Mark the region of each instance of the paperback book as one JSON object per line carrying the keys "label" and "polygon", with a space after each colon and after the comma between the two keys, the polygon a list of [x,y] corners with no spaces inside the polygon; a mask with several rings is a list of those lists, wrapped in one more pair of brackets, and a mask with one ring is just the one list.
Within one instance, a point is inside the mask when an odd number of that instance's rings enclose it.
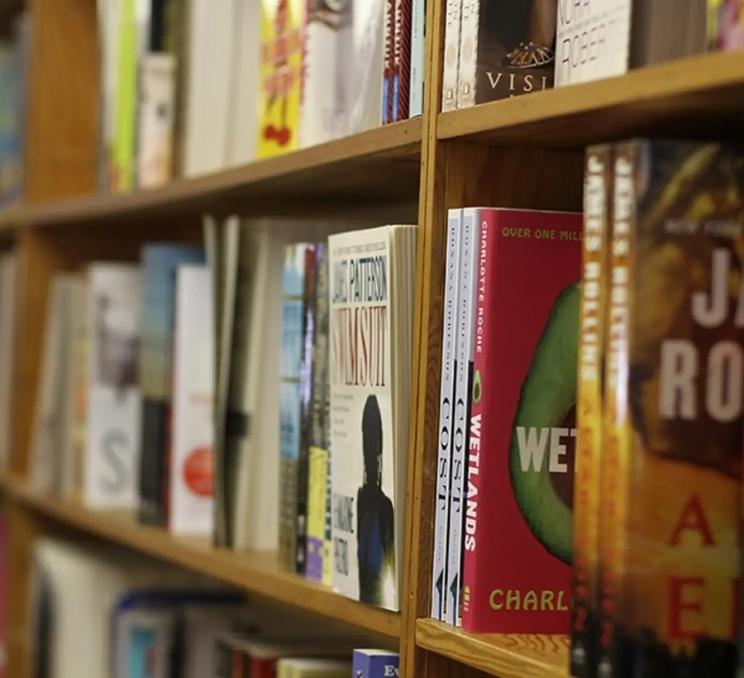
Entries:
{"label": "paperback book", "polygon": [[469,440],[467,501],[464,536],[463,628],[472,632],[519,633],[568,633],[572,546],[572,518],[579,294],[581,271],[581,214],[500,209],[481,209],[477,218],[481,228],[477,288],[477,323]]}

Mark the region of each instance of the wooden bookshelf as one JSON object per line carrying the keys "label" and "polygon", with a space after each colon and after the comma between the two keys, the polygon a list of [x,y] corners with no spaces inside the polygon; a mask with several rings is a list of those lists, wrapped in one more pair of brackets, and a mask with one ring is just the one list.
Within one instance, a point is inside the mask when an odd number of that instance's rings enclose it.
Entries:
{"label": "wooden bookshelf", "polygon": [[419,619],[416,624],[416,644],[420,647],[460,663],[502,678],[568,678],[568,661],[569,641],[567,636],[531,635],[475,635],[431,619]]}
{"label": "wooden bookshelf", "polygon": [[[437,438],[446,211],[451,207],[484,204],[542,209],[580,209],[584,145],[638,135],[679,135],[740,140],[744,133],[744,52],[698,56],[635,71],[621,77],[537,93],[444,114],[440,113],[445,1],[428,2],[424,116],[274,158],[196,178],[176,180],[161,188],[113,195],[96,194],[98,118],[96,19],[94,0],[35,0],[29,4],[34,24],[33,56],[29,84],[24,202],[0,211],[0,248],[15,247],[19,258],[13,449],[4,495],[10,526],[8,637],[8,678],[29,678],[31,662],[29,597],[33,544],[41,536],[73,534],[124,547],[220,580],[253,595],[345,623],[400,649],[402,678],[568,678],[568,639],[560,636],[476,636],[428,619]],[[69,271],[95,259],[135,260],[143,242],[160,238],[192,242],[200,239],[202,214],[359,221],[368,225],[416,220],[419,225],[407,498],[401,614],[391,613],[356,603],[282,569],[273,553],[242,553],[214,548],[205,541],[176,538],[120,514],[99,512],[35,493],[26,484],[40,366],[48,281],[59,271]],[[0,0],[0,24],[21,4],[21,0]]]}
{"label": "wooden bookshelf", "polygon": [[244,553],[215,548],[207,539],[173,537],[162,529],[140,525],[131,515],[113,511],[95,511],[78,504],[41,495],[33,491],[18,477],[9,476],[4,483],[7,495],[20,504],[52,521],[73,528],[83,534],[103,539],[205,575],[245,591],[338,620],[385,637],[398,638],[400,634],[400,615],[355,602],[283,569],[275,553],[267,552]]}

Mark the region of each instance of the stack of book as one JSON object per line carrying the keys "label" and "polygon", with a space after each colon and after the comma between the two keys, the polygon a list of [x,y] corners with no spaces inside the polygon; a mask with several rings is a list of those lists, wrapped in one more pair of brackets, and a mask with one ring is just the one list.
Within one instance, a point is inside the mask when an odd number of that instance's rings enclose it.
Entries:
{"label": "stack of book", "polygon": [[123,190],[160,185],[174,176],[193,176],[307,146],[421,114],[423,106],[423,52],[425,0],[352,0],[344,3],[267,0],[231,0],[215,3],[205,0],[147,0],[143,2],[100,0],[98,5],[101,58],[100,66],[101,122],[100,182],[102,189]]}
{"label": "stack of book", "polygon": [[730,50],[744,48],[744,19],[740,0],[608,0],[600,2],[577,2],[573,0],[530,0],[526,2],[489,3],[484,0],[447,0],[442,97],[442,110],[447,111],[560,86],[621,75],[631,69],[712,50]]}
{"label": "stack of book", "polygon": [[104,553],[82,544],[45,538],[35,544],[33,556],[33,594],[29,603],[35,622],[33,644],[34,672],[52,678],[99,678],[107,674],[115,678],[242,678],[249,675],[253,678],[348,678],[354,666],[364,678],[383,678],[385,668],[398,669],[398,655],[388,650],[352,650],[358,641],[353,634],[340,632],[321,621],[308,627],[307,620],[285,608],[266,608],[260,603],[247,604],[239,595],[170,567],[112,548]]}
{"label": "stack of book", "polygon": [[81,500],[87,507],[129,509],[145,524],[166,527],[172,534],[211,536],[218,545],[243,550],[277,550],[286,568],[332,587],[353,598],[394,609],[399,607],[407,452],[416,232],[415,226],[388,226],[335,234],[320,242],[291,244],[296,233],[313,230],[246,223],[232,217],[222,223],[206,218],[206,249],[171,243],[148,243],[142,248],[140,264],[93,262],[82,272],[55,275],[49,290],[44,352],[31,464],[31,482],[37,491]]}
{"label": "stack of book", "polygon": [[723,144],[637,140],[589,148],[586,157],[583,215],[483,208],[450,210],[447,253],[432,602],[431,615],[474,632],[527,633],[572,633],[572,671],[577,678],[631,675],[674,678],[695,674],[734,678],[739,599],[744,319],[744,153]]}

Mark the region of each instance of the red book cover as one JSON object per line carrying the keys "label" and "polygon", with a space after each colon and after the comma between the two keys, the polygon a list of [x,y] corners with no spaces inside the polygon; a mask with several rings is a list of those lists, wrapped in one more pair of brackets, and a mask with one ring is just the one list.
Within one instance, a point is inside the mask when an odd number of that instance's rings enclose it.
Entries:
{"label": "red book cover", "polygon": [[276,670],[277,658],[252,658],[250,661],[250,670],[249,674],[250,678],[276,678]]}
{"label": "red book cover", "polygon": [[395,22],[393,78],[393,106],[394,116],[390,121],[398,121],[408,119],[409,115],[410,73],[411,41],[411,19],[412,5],[411,0],[395,0]]}
{"label": "red book cover", "polygon": [[481,236],[477,286],[474,372],[469,442],[468,481],[464,550],[463,628],[473,632],[525,633],[568,633],[571,580],[573,464],[574,460],[578,327],[581,268],[582,216],[575,213],[485,209],[480,212]]}

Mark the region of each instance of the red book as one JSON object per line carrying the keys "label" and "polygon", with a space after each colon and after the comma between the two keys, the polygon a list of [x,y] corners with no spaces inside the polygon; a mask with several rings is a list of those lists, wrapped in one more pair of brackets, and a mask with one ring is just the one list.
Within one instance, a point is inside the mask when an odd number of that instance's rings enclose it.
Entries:
{"label": "red book", "polygon": [[393,75],[393,117],[390,122],[408,119],[409,115],[410,81],[411,33],[412,8],[410,0],[395,0],[395,25]]}
{"label": "red book", "polygon": [[393,79],[395,44],[395,0],[384,0],[384,61],[383,84],[383,96],[381,116],[381,121],[383,125],[394,121],[393,102]]}
{"label": "red book", "polygon": [[472,632],[524,633],[568,633],[571,580],[573,460],[574,456],[579,290],[581,275],[582,218],[580,214],[518,210],[481,209],[479,218],[481,233],[476,302],[473,391],[469,438],[468,481],[464,536],[463,627]]}

